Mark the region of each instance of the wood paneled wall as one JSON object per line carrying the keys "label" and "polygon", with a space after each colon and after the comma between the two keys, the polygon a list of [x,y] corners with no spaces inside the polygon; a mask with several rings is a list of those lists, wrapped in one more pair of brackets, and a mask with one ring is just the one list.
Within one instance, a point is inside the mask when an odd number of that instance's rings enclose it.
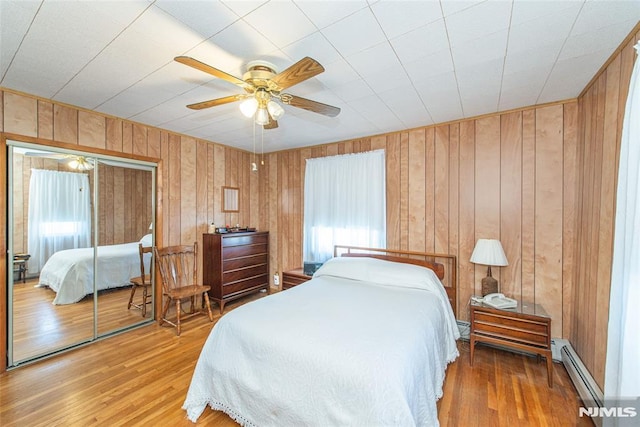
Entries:
{"label": "wood paneled wall", "polygon": [[580,143],[578,152],[579,188],[577,196],[577,222],[575,276],[575,298],[573,303],[575,314],[572,318],[570,335],[572,344],[582,360],[600,387],[604,389],[604,375],[606,355],[611,275],[618,168],[623,120],[633,65],[637,56],[633,47],[640,39],[640,25],[638,25],[611,58],[579,98]]}
{"label": "wood paneled wall", "polygon": [[[158,162],[156,240],[159,246],[200,243],[209,223],[250,225],[266,230],[267,205],[265,180],[259,178],[259,173],[249,172],[251,153],[151,127],[53,102],[13,91],[0,88],[0,137],[69,148],[78,146],[79,150]],[[5,361],[6,347],[6,225],[5,211],[7,199],[5,174],[0,174],[0,197],[2,225],[0,235],[1,278],[0,295],[0,358]],[[222,213],[222,186],[234,186],[240,188],[240,213]],[[5,165],[6,153],[3,147],[0,161]],[[158,297],[156,311],[160,310]],[[202,270],[200,263],[199,276]]]}
{"label": "wood paneled wall", "polygon": [[302,264],[303,187],[305,162],[308,158],[358,152],[382,148],[386,151],[387,247],[394,249],[451,253],[458,256],[459,273],[458,316],[468,320],[468,302],[471,295],[480,293],[480,279],[486,275],[486,267],[473,265],[469,260],[476,241],[480,238],[496,238],[502,241],[510,266],[492,270],[505,294],[542,304],[553,318],[553,336],[560,337],[568,333],[572,308],[572,301],[577,175],[576,163],[578,110],[576,100],[468,120],[315,147],[268,154],[268,199],[274,202],[270,205],[268,228],[276,238],[272,245],[279,272]]}

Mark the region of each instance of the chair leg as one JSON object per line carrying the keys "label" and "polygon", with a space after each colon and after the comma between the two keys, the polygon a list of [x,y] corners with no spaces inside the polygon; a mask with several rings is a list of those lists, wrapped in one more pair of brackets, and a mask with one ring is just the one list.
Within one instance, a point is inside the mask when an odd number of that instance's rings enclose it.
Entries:
{"label": "chair leg", "polygon": [[148,293],[146,285],[143,289],[142,311],[142,317],[146,317],[146,310]]}
{"label": "chair leg", "polygon": [[168,297],[163,309],[163,310],[159,323],[160,326],[164,323],[166,315],[167,312],[170,306],[171,300],[172,299]]}
{"label": "chair leg", "polygon": [[176,304],[177,322],[176,321],[177,329],[177,335],[180,336],[181,332],[181,319],[180,315],[181,309],[181,302],[180,298],[177,298],[176,300]]}
{"label": "chair leg", "polygon": [[213,317],[210,305],[209,297],[207,292],[204,292],[203,295],[203,301],[206,305],[206,307],[208,312],[209,320],[212,321],[213,321]]}
{"label": "chair leg", "polygon": [[131,293],[130,298],[128,304],[128,309],[130,309],[132,305],[133,300],[136,290],[136,286],[134,285],[132,285]]}

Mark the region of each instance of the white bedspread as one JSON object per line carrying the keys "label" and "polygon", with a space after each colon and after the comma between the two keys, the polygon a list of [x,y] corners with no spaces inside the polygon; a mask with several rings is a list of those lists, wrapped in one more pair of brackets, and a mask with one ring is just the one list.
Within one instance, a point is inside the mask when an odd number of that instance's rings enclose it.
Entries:
{"label": "white bedspread", "polygon": [[[78,302],[87,295],[93,293],[94,248],[80,248],[60,251],[52,255],[41,270],[38,286],[47,286],[57,293],[52,304],[68,304]],[[97,250],[98,262],[97,289],[101,290],[125,286],[130,284],[130,278],[140,276],[140,262],[138,242],[105,246],[99,246]],[[151,254],[147,254],[145,269],[148,271]]]}
{"label": "white bedspread", "polygon": [[444,290],[395,287],[330,276],[315,276],[312,281],[244,305],[223,316],[211,332],[200,355],[184,405],[189,419],[195,421],[207,405],[225,412],[243,425],[256,426],[431,426],[438,425],[436,402],[441,396],[446,366],[458,356],[455,340],[460,336]]}

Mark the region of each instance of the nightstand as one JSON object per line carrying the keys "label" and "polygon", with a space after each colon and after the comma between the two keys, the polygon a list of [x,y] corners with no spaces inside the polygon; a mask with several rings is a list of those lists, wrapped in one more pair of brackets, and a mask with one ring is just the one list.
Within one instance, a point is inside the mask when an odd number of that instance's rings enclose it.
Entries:
{"label": "nightstand", "polygon": [[551,340],[551,319],[540,305],[536,304],[519,303],[516,309],[496,309],[474,301],[470,301],[470,364],[473,365],[475,347],[477,343],[487,343],[536,354],[545,357],[546,361],[549,388],[553,386]]}
{"label": "nightstand", "polygon": [[285,290],[303,283],[311,279],[312,277],[304,274],[303,268],[299,268],[283,272],[282,289]]}

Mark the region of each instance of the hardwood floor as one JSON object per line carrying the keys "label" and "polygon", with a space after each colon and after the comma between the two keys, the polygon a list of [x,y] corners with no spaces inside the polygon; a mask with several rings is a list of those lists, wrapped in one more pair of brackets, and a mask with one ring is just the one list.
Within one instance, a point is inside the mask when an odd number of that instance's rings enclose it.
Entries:
{"label": "hardwood floor", "polygon": [[[143,327],[37,363],[12,370],[0,375],[0,424],[4,426],[95,425],[157,425],[192,426],[181,409],[200,350],[213,325],[203,315],[184,322],[182,335],[177,337],[173,328],[155,324]],[[578,418],[579,401],[563,365],[554,364],[554,388],[547,388],[545,363],[532,358],[482,346],[477,349],[474,367],[469,367],[468,342],[459,342],[461,356],[448,367],[443,396],[438,403],[441,426],[593,426],[589,418]],[[223,413],[207,408],[196,425],[235,426],[235,422]],[[258,295],[229,303],[225,312],[265,294]],[[218,310],[214,310],[215,322],[220,316]]]}
{"label": "hardwood floor", "polygon": [[[86,297],[77,303],[53,306],[52,302],[56,295],[54,291],[46,287],[34,287],[38,283],[37,279],[31,279],[23,283],[18,282],[13,285],[14,333],[13,337],[14,353],[14,360],[19,361],[39,355],[46,351],[51,351],[91,339],[94,326],[94,305],[92,297]],[[126,309],[131,292],[129,287],[99,291],[97,305],[98,333],[103,334],[144,321],[140,309]],[[140,300],[141,291],[137,293],[136,302]],[[146,319],[150,318],[149,312]]]}

